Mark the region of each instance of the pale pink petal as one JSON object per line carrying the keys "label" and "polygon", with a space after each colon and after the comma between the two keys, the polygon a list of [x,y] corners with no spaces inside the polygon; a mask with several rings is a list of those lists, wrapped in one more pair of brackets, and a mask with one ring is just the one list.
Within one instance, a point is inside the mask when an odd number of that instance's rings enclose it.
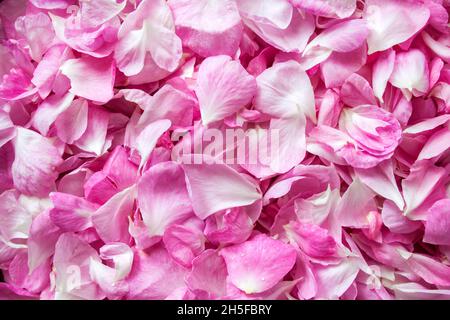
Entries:
{"label": "pale pink petal", "polygon": [[346,52],[332,52],[328,59],[321,63],[320,67],[326,88],[335,88],[343,85],[346,79],[356,72],[360,70],[362,66],[366,63],[367,50],[365,45],[364,45],[352,51]]}
{"label": "pale pink petal", "polygon": [[43,263],[54,254],[55,245],[62,232],[50,219],[49,210],[44,211],[36,217],[31,224],[29,236],[27,243],[28,247],[28,266],[30,271],[32,271]]}
{"label": "pale pink petal", "polygon": [[368,218],[369,211],[376,211],[377,207],[374,199],[375,195],[373,191],[363,184],[359,179],[355,179],[343,195],[337,208],[335,214],[339,222],[343,226],[348,226],[358,228],[362,228],[367,227],[369,223]]}
{"label": "pale pink petal", "polygon": [[197,218],[193,218],[182,224],[175,224],[170,226],[165,230],[163,238],[164,245],[173,259],[183,266],[188,268],[192,266],[192,260],[205,249],[205,238],[203,234],[203,222]]}
{"label": "pale pink petal", "polygon": [[417,159],[417,160],[430,159],[434,158],[439,156],[445,152],[450,149],[450,131],[448,127],[444,127],[444,128],[436,132],[431,136],[429,138],[423,147]]}
{"label": "pale pink petal", "polygon": [[85,230],[92,226],[91,217],[99,205],[88,202],[82,198],[67,194],[56,192],[50,194],[50,198],[53,204],[53,207],[50,211],[50,217],[53,223],[63,231],[66,232],[76,232]]}
{"label": "pale pink petal", "polygon": [[38,8],[45,9],[65,9],[71,5],[75,4],[76,0],[30,0],[31,3]]}
{"label": "pale pink petal", "polygon": [[287,234],[291,241],[297,244],[304,253],[310,257],[317,258],[328,257],[332,256],[336,253],[337,249],[336,243],[332,236],[329,235],[327,230],[316,225],[296,222],[291,222],[289,225],[285,226]]}
{"label": "pale pink petal", "polygon": [[365,4],[365,9],[363,17],[367,22],[367,25],[370,31],[368,37],[369,54],[379,51],[383,51],[393,46],[401,43],[409,39],[424,27],[430,16],[430,11],[426,6],[416,1],[402,1],[380,0],[367,0]]}
{"label": "pale pink petal", "polygon": [[450,290],[442,289],[430,289],[424,286],[417,283],[409,282],[411,283],[403,283],[395,284],[390,287],[395,293],[395,298],[403,300],[448,300],[450,296]]}
{"label": "pale pink petal", "polygon": [[194,259],[192,263],[192,269],[186,279],[186,283],[191,290],[195,291],[205,292],[210,299],[219,298],[225,295],[227,291],[226,283],[227,271],[224,259],[214,250],[208,249]]}
{"label": "pale pink petal", "polygon": [[357,0],[336,0],[332,1],[328,0],[289,0],[295,7],[301,8],[307,10],[316,15],[321,16],[333,18],[346,18],[352,15],[356,8]]}
{"label": "pale pink petal", "polygon": [[48,15],[41,12],[31,15],[31,14],[20,17],[15,21],[15,25],[16,29],[26,40],[29,46],[30,54],[31,57],[34,61],[39,62],[41,61],[43,55],[52,43],[55,36],[55,33],[53,29],[52,23]]}
{"label": "pale pink petal", "polygon": [[119,41],[116,48],[115,54],[115,58],[118,68],[128,76],[138,75],[141,72],[144,66],[145,57],[148,52],[156,65],[170,72],[174,71],[178,66],[182,51],[180,38],[175,33],[175,28],[171,11],[169,7],[165,1],[161,0],[154,1],[144,0],[139,5],[137,9],[132,13],[128,14],[119,31]]}
{"label": "pale pink petal", "polygon": [[395,87],[406,90],[410,94],[417,96],[422,95],[428,91],[429,87],[429,70],[425,55],[420,50],[412,49],[407,52],[398,53],[395,58],[395,62],[394,69],[389,80]]}
{"label": "pale pink petal", "polygon": [[110,114],[103,108],[92,105],[88,107],[88,116],[87,127],[81,137],[74,142],[77,146],[85,151],[100,155],[104,152],[106,141],[106,137],[108,126]]}
{"label": "pale pink petal", "polygon": [[1,110],[0,111],[0,148],[14,138],[15,134],[15,130],[14,125],[11,120],[9,114]]}
{"label": "pale pink petal", "polygon": [[51,125],[53,124],[60,114],[61,114],[69,108],[74,98],[73,94],[69,92],[62,96],[56,95],[50,96],[41,103],[38,108],[34,114],[32,119],[34,127],[43,135],[47,135]]}
{"label": "pale pink petal", "polygon": [[253,224],[252,220],[243,208],[234,208],[236,209],[227,210],[223,213],[218,213],[212,216],[208,217],[204,231],[206,238],[211,242],[215,244],[234,244],[246,241],[250,236],[253,230]]}
{"label": "pale pink petal", "polygon": [[318,125],[325,125],[333,127],[337,126],[339,115],[342,109],[342,105],[339,100],[339,95],[335,91],[331,89],[327,89],[321,100],[320,105],[318,111]]}
{"label": "pale pink petal", "polygon": [[383,103],[383,96],[389,79],[394,69],[396,53],[394,50],[390,49],[382,53],[374,64],[373,67],[372,79],[373,89],[376,97]]}
{"label": "pale pink petal", "polygon": [[373,90],[367,80],[358,74],[355,73],[346,79],[341,88],[340,95],[343,102],[347,105],[351,107],[355,107],[366,104],[372,105],[376,105],[376,101]]}
{"label": "pale pink petal", "polygon": [[115,60],[116,60],[118,69],[128,76],[132,76],[137,75],[143,70],[146,57],[145,29],[140,29],[138,30],[133,30],[127,33],[124,37],[120,39],[115,51]]}
{"label": "pale pink petal", "polygon": [[357,277],[359,270],[358,264],[355,258],[345,258],[337,265],[325,266],[317,265],[314,269],[314,273],[317,284],[317,292],[315,298],[318,299],[337,299],[343,295]]}
{"label": "pale pink petal", "polygon": [[238,48],[242,35],[243,28],[237,7],[235,2],[230,0],[217,1],[203,0],[193,2],[188,0],[172,0],[168,2],[174,16],[175,23],[177,34],[182,39],[183,45],[189,48],[196,53],[205,57],[224,54],[233,56]]}
{"label": "pale pink petal", "polygon": [[199,218],[204,219],[210,215],[225,209],[249,205],[260,199],[261,195],[257,186],[249,180],[225,164],[215,163],[217,164],[184,164],[183,168],[185,172],[187,181],[188,189],[194,211]]}
{"label": "pale pink petal", "polygon": [[99,261],[100,259],[96,251],[88,243],[72,233],[64,233],[59,238],[55,248],[55,253],[53,259],[53,265],[55,276],[55,299],[72,300],[87,299],[85,300],[96,299],[101,299],[104,297],[95,283],[91,280],[89,272],[90,259]]}
{"label": "pale pink petal", "polygon": [[[192,124],[193,112],[198,103],[193,91],[188,89],[185,82],[181,80],[182,81],[173,81],[169,82],[157,91],[152,97],[148,96],[144,103],[140,104],[135,100],[144,110],[138,122],[138,126],[149,124],[157,120],[166,119],[170,120],[172,122],[172,126],[188,126]],[[129,97],[125,99],[131,99]]]}
{"label": "pale pink petal", "polygon": [[296,259],[296,252],[292,247],[278,240],[275,240],[265,235],[261,234],[244,243],[225,248],[220,251],[220,255],[224,257],[229,275],[229,280],[237,287],[248,294],[266,291],[276,285],[291,270],[295,263]]}
{"label": "pale pink petal", "polygon": [[[105,295],[108,300],[115,300],[122,299],[124,295],[128,292],[129,288],[126,282],[120,280],[116,280],[116,276],[118,271],[117,269],[104,264],[100,261],[91,259],[89,265],[89,275],[93,282],[98,285],[98,286]],[[132,255],[131,258],[132,261]]]}
{"label": "pale pink petal", "polygon": [[137,252],[134,257],[133,266],[130,274],[127,280],[130,289],[127,295],[127,299],[165,299],[176,290],[185,286],[184,278],[189,271],[176,263],[162,246],[156,246],[148,252]]}
{"label": "pale pink petal", "polygon": [[51,140],[42,136],[35,132],[18,126],[16,136],[13,141],[15,150],[15,159],[12,165],[12,174],[15,187],[22,192],[28,194],[38,196],[46,196],[54,187],[54,183],[58,175],[57,166],[62,162],[59,150],[53,145]]}
{"label": "pale pink petal", "polygon": [[288,2],[289,1],[282,0],[264,1],[256,2],[252,0],[237,0],[238,7],[241,14],[242,15],[254,21],[263,23],[264,24],[272,25],[281,29],[287,28],[291,20],[293,12],[294,11],[292,7]]}
{"label": "pale pink petal", "polygon": [[347,164],[341,154],[337,153],[344,148],[350,142],[348,136],[344,133],[334,128],[323,125],[318,126],[311,131],[307,140],[307,151],[313,154],[323,158],[334,163],[339,164]]}
{"label": "pale pink petal", "polygon": [[93,27],[98,26],[106,22],[116,16],[126,7],[127,1],[123,0],[98,0],[94,1],[81,1],[80,14],[81,17],[80,22],[83,26],[88,27]]}
{"label": "pale pink petal", "polygon": [[[268,18],[251,15],[253,13],[245,13],[243,16],[243,20],[246,26],[248,27],[265,41],[274,47],[285,52],[302,52],[306,46],[309,39],[314,31],[314,20],[312,15],[306,14],[301,15],[295,8],[292,12],[292,18],[290,18],[289,23],[285,28],[278,27],[271,22],[267,23],[263,22]],[[287,18],[286,16],[283,20]]]}
{"label": "pale pink petal", "polygon": [[[57,79],[60,79],[60,68],[63,63],[68,59],[73,57],[71,50],[66,46],[62,44],[58,44],[49,48],[37,66],[33,74],[31,81],[38,89],[39,94],[43,99],[47,97],[52,90],[62,93],[58,90],[62,89],[58,85]],[[68,87],[63,89],[69,89]]]}
{"label": "pale pink petal", "polygon": [[405,215],[409,215],[423,203],[439,186],[446,175],[445,168],[437,167],[425,160],[418,163],[411,169],[410,175],[402,181],[402,186],[404,198],[406,205]]}
{"label": "pale pink petal", "polygon": [[403,249],[397,249],[398,254],[399,254],[406,264],[405,267],[412,272],[420,277],[427,282],[439,286],[450,286],[450,267],[447,265],[427,255],[416,253],[411,253]]}
{"label": "pale pink petal", "polygon": [[372,168],[365,169],[359,168],[355,168],[355,172],[361,181],[375,192],[380,195],[386,198],[391,200],[402,210],[404,206],[403,198],[398,188],[397,183],[395,179],[394,173],[394,169],[392,161],[387,160],[383,162]]}
{"label": "pale pink petal", "polygon": [[84,99],[75,99],[67,109],[58,116],[55,122],[55,125],[57,132],[58,137],[64,142],[70,144],[79,139],[83,135],[87,128],[88,124],[88,102]]}
{"label": "pale pink petal", "polygon": [[162,236],[168,226],[186,219],[192,213],[192,209],[186,186],[183,170],[180,165],[173,162],[162,162],[152,167],[144,173],[138,184],[138,200],[143,220],[148,229],[149,236]]}
{"label": "pale pink petal", "polygon": [[443,115],[426,119],[409,127],[404,130],[404,133],[413,134],[421,133],[424,132],[435,129],[441,125],[448,123],[450,119],[450,115],[446,114]]}
{"label": "pale pink petal", "polygon": [[61,67],[61,72],[70,79],[71,87],[70,92],[87,99],[104,103],[110,101],[114,95],[113,90],[115,75],[115,66],[111,57],[101,58],[102,59],[85,56],[80,58],[67,60]]}
{"label": "pale pink petal", "polygon": [[307,256],[306,256],[300,251],[298,254],[296,265],[294,271],[294,278],[300,278],[296,286],[297,288],[297,293],[300,299],[311,299],[316,295],[317,291],[317,285],[313,271],[311,267],[311,264]]}
{"label": "pale pink petal", "polygon": [[316,47],[325,48],[331,51],[342,52],[349,52],[358,48],[364,44],[369,32],[365,21],[358,19],[352,19],[334,25],[326,29],[322,32],[310,42],[309,42],[302,55],[303,56],[307,55],[308,51]]}
{"label": "pale pink petal", "polygon": [[128,232],[129,217],[132,216],[134,204],[136,196],[136,190],[134,187],[130,187],[114,195],[93,214],[92,219],[93,224],[100,238],[106,242],[121,242],[128,243],[130,236]]}
{"label": "pale pink petal", "polygon": [[139,152],[141,156],[141,160],[140,164],[139,169],[143,168],[147,162],[160,137],[165,132],[170,128],[171,124],[170,120],[163,119],[165,120],[158,120],[146,126],[142,132],[137,136],[136,141],[136,148]]}
{"label": "pale pink petal", "polygon": [[391,158],[401,139],[401,126],[397,119],[390,113],[381,108],[374,106],[362,105],[354,108],[344,108],[339,119],[339,128],[347,134],[355,144],[355,148],[348,145],[343,149],[341,155],[348,163],[354,167],[361,168],[369,168],[374,166],[386,159]]}
{"label": "pale pink petal", "polygon": [[450,245],[450,235],[448,231],[450,227],[450,199],[445,199],[438,201],[429,209],[428,214],[426,220],[425,231],[423,241],[429,243],[440,245]]}
{"label": "pale pink petal", "polygon": [[278,63],[267,69],[257,77],[257,82],[258,88],[254,103],[256,108],[260,111],[273,117],[282,118],[297,117],[300,115],[304,115],[315,121],[316,118],[314,100],[314,95],[310,80],[306,73],[297,62],[292,60],[282,63]]}
{"label": "pale pink petal", "polygon": [[23,202],[24,198],[19,193],[14,190],[10,190],[3,192],[0,196],[0,240],[6,245],[12,248],[17,249],[26,247],[26,240],[28,236],[33,217],[32,213],[25,207]]}
{"label": "pale pink petal", "polygon": [[316,194],[306,199],[301,198],[295,199],[294,208],[298,219],[301,223],[321,225],[323,223],[327,220],[336,207],[340,197],[338,189],[331,190],[329,186],[324,192]]}
{"label": "pale pink petal", "polygon": [[200,66],[195,91],[197,98],[198,96],[203,125],[207,125],[213,122],[221,120],[235,113],[247,105],[251,100],[256,91],[256,81],[254,77],[248,74],[238,61],[234,61],[228,56],[222,55],[208,58],[204,60]]}
{"label": "pale pink petal", "polygon": [[100,248],[100,258],[104,260],[110,260],[114,263],[115,275],[114,281],[122,280],[127,277],[131,270],[132,266],[133,258],[134,254],[131,248],[127,245],[123,243],[119,242],[112,242],[114,243],[109,243]]}
{"label": "pale pink petal", "polygon": [[415,221],[410,220],[409,218],[404,216],[402,211],[393,202],[389,200],[385,200],[383,206],[382,212],[381,212],[384,225],[389,228],[390,231],[396,233],[410,233],[422,227],[422,223]]}
{"label": "pale pink petal", "polygon": [[51,261],[47,261],[47,263],[43,264],[34,270],[30,271],[27,264],[28,256],[27,252],[22,252],[16,255],[9,265],[8,270],[8,282],[26,290],[31,293],[39,293],[43,291],[50,286],[50,278],[48,275],[51,269],[50,262]]}
{"label": "pale pink petal", "polygon": [[306,152],[306,140],[305,136],[306,120],[304,115],[300,114],[299,116],[286,119],[275,119],[271,120],[269,131],[271,135],[278,135],[278,145],[271,144],[270,169],[277,173],[285,173],[297,165],[304,159]]}
{"label": "pale pink petal", "polygon": [[422,37],[425,43],[434,53],[440,57],[445,61],[448,63],[450,62],[450,49],[448,45],[447,46],[443,43],[438,40],[436,40],[430,36],[427,32],[423,31],[422,33]]}
{"label": "pale pink petal", "polygon": [[49,13],[52,20],[54,30],[58,39],[73,49],[80,53],[83,53],[96,58],[103,58],[111,55],[114,50],[117,40],[117,35],[120,24],[119,18],[112,19],[98,26],[86,26],[83,22],[82,24],[83,17],[80,13],[78,7],[72,6],[68,8],[68,13],[72,13],[69,17],[65,18]]}
{"label": "pale pink petal", "polygon": [[444,63],[440,58],[436,57],[430,62],[429,66],[430,72],[429,83],[429,87],[432,89],[439,80],[442,70],[444,66]]}

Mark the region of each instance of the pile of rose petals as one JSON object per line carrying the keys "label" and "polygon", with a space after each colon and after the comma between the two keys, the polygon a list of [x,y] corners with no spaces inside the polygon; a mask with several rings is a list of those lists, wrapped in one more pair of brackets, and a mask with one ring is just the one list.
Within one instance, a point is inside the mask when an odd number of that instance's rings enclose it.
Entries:
{"label": "pile of rose petals", "polygon": [[[3,0],[0,7],[0,299],[450,299],[450,0]],[[197,155],[196,146],[216,135],[238,129],[259,134],[279,133],[277,154],[266,162],[226,161],[217,158],[191,163],[185,156]],[[257,151],[248,147],[244,161]],[[236,145],[225,145],[234,154]]]}

